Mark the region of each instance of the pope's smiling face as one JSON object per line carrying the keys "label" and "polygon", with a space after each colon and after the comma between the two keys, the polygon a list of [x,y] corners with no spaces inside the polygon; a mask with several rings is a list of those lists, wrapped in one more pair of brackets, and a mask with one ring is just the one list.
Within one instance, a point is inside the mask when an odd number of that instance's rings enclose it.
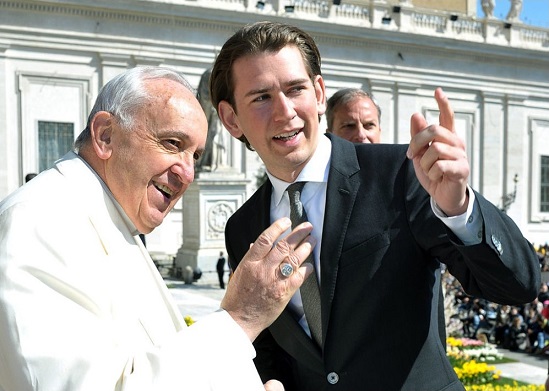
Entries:
{"label": "pope's smiling face", "polygon": [[160,224],[182,195],[194,178],[194,165],[204,148],[207,131],[207,120],[198,102],[190,91],[174,81],[162,79],[144,82],[153,98],[136,114],[132,129],[123,129],[113,118],[110,136],[111,150],[110,157],[103,162],[103,179],[128,216],[141,233],[149,233]]}

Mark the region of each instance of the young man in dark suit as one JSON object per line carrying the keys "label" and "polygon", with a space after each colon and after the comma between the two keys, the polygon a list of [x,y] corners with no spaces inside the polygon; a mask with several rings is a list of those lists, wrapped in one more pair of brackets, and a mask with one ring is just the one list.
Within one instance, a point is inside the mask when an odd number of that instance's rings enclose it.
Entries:
{"label": "young man in dark suit", "polygon": [[[226,229],[226,244],[230,266],[235,269],[251,243],[270,222],[282,216],[293,216],[300,207],[288,197],[287,187],[295,182],[306,182],[300,200],[313,229],[311,235],[318,241],[314,251],[315,276],[320,287],[320,321],[315,323],[315,312],[308,309],[309,297],[302,286],[281,315],[254,343],[257,351],[256,365],[263,378],[278,378],[288,390],[464,390],[446,356],[446,349],[440,337],[438,309],[440,297],[440,262],[444,262],[468,293],[496,302],[514,304],[529,302],[536,296],[540,282],[539,263],[532,247],[509,218],[468,186],[469,167],[464,144],[454,131],[453,112],[444,93],[438,88],[434,94],[440,110],[440,125],[428,125],[423,115],[415,114],[411,121],[411,140],[409,145],[355,144],[320,131],[319,120],[327,105],[319,51],[311,37],[297,27],[269,22],[260,22],[240,28],[223,46],[214,65],[210,82],[211,97],[223,123],[230,133],[258,152],[266,167],[269,179],[229,220]],[[401,291],[407,292],[407,303],[394,312],[387,311],[387,305],[401,301]],[[292,275],[291,258],[281,264],[279,278]]]}

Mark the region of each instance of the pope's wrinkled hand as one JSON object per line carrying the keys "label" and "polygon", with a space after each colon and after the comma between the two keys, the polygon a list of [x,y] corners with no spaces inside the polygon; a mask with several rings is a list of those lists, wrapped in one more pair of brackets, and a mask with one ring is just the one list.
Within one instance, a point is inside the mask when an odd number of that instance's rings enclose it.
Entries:
{"label": "pope's wrinkled hand", "polygon": [[[291,298],[309,274],[313,272],[313,266],[309,263],[303,264],[313,249],[316,242],[310,234],[313,226],[308,222],[300,224],[285,238],[278,240],[291,226],[290,218],[281,218],[264,231],[252,245],[233,274],[227,287],[226,293],[221,303],[221,308],[227,311],[246,333],[252,342],[259,333],[273,323],[283,310]],[[286,269],[293,270],[289,276],[282,274],[281,265],[286,265]]]}

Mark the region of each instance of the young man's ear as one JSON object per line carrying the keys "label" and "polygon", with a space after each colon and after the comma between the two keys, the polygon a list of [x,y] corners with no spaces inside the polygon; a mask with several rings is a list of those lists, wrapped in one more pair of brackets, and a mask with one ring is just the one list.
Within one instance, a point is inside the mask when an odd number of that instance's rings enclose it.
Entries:
{"label": "young man's ear", "polygon": [[91,139],[91,143],[95,152],[100,159],[109,159],[112,153],[112,137],[114,121],[114,117],[110,113],[103,111],[98,111],[92,120],[90,125]]}
{"label": "young man's ear", "polygon": [[317,75],[314,80],[314,85],[317,103],[317,109],[318,113],[320,116],[324,114],[326,110],[326,93],[324,81],[321,75]]}
{"label": "young man's ear", "polygon": [[226,101],[221,101],[218,106],[218,112],[220,119],[225,127],[233,137],[239,139],[243,134],[240,128],[239,122],[236,114],[231,104]]}

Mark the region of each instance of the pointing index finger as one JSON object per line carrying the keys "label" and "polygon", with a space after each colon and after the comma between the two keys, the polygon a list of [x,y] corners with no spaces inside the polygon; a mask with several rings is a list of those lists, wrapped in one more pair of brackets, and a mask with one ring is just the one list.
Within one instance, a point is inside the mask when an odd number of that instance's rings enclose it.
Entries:
{"label": "pointing index finger", "polygon": [[448,99],[446,95],[440,87],[435,90],[435,98],[437,102],[439,109],[440,114],[439,115],[439,124],[454,133],[455,133],[454,120],[454,113],[451,107]]}

